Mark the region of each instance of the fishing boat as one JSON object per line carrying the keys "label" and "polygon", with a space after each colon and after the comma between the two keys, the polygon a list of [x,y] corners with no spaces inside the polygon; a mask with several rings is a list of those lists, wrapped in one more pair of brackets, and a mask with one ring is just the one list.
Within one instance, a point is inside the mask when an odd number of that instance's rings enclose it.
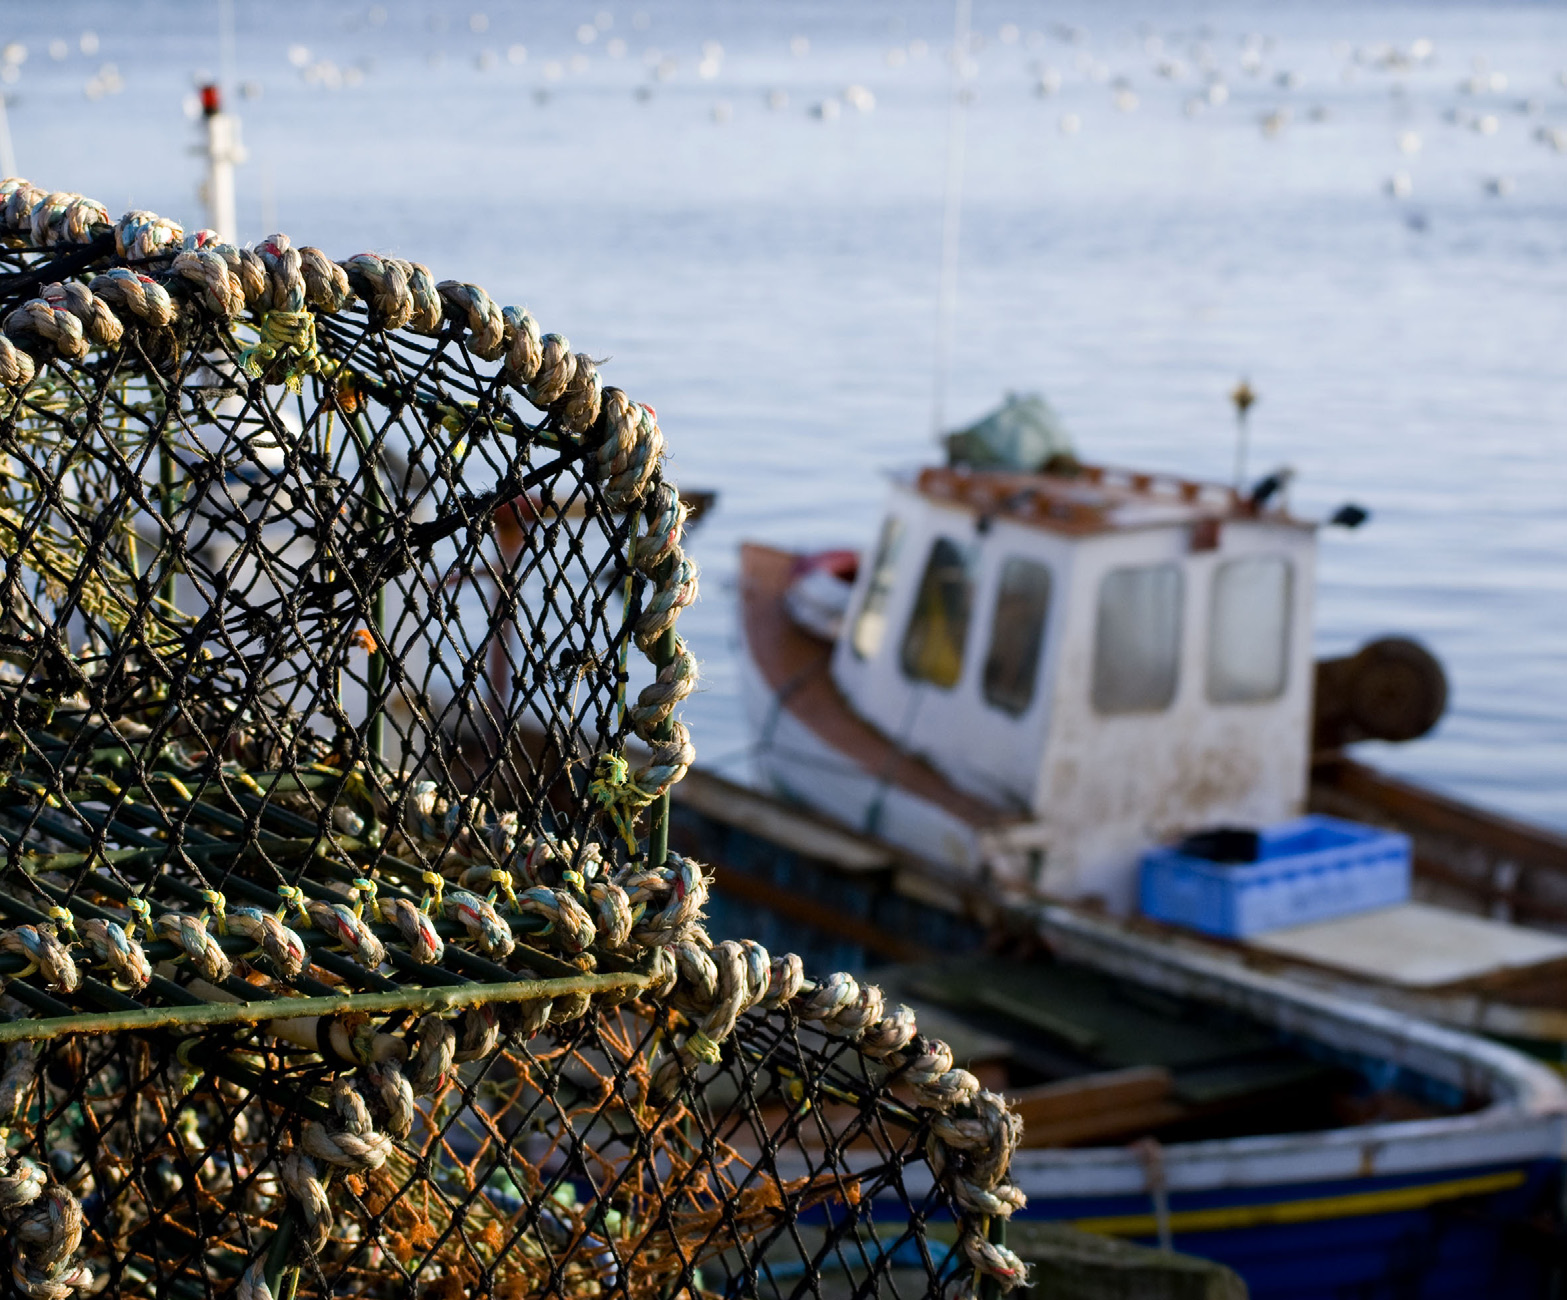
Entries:
{"label": "fishing boat", "polygon": [[[1313,663],[1311,637],[1317,522],[1290,513],[1285,476],[1270,476],[1249,489],[1083,463],[1045,436],[1020,455],[1018,429],[1042,422],[1015,398],[995,418],[951,439],[951,462],[895,478],[879,538],[868,560],[846,551],[803,554],[747,543],[741,553],[742,680],[754,735],[760,792],[736,792],[743,806],[774,800],[782,821],[807,809],[824,829],[857,837],[864,857],[897,863],[866,891],[932,897],[982,930],[998,910],[1052,902],[1104,913],[1162,943],[1522,1043],[1553,1056],[1567,1043],[1567,938],[1551,931],[1567,922],[1567,838],[1469,806],[1371,769],[1345,752],[1358,739],[1416,740],[1443,715],[1447,686],[1439,663],[1416,642],[1386,637],[1345,658]],[[1307,813],[1390,829],[1408,838],[1414,888],[1367,906],[1243,936],[1206,933],[1139,915],[1140,862],[1150,850],[1214,828],[1282,826]],[[724,820],[724,799],[710,798],[696,815]],[[1355,524],[1365,512],[1346,506],[1334,518]]]}

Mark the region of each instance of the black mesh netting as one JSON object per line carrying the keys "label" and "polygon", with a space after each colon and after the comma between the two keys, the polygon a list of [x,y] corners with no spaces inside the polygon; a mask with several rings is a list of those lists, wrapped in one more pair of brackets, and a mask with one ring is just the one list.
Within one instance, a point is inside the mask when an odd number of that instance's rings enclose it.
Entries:
{"label": "black mesh netting", "polygon": [[422,266],[366,254],[337,264],[280,236],[243,251],[140,212],[113,222],[96,203],[0,181],[0,842],[0,1011],[0,1223],[12,1287],[44,1300],[81,1290],[128,1295],[713,1296],[957,1294],[983,1275],[1010,1286],[1021,1268],[986,1228],[1022,1203],[1005,1179],[1016,1121],[900,1009],[844,974],[808,981],[795,958],[705,936],[703,870],[665,849],[667,791],[692,760],[675,708],[694,686],[695,664],[673,629],[697,582],[680,546],[687,508],[663,477],[657,417],[599,379],[594,361],[470,284],[435,281]]}

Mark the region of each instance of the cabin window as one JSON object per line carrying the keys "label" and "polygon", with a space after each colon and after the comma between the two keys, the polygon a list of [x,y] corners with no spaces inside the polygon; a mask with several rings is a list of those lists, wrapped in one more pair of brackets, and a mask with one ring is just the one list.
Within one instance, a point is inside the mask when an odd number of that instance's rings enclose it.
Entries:
{"label": "cabin window", "polygon": [[1051,571],[1040,563],[1012,557],[1002,567],[983,679],[984,699],[993,706],[1013,715],[1025,714],[1033,699],[1051,591]]}
{"label": "cabin window", "polygon": [[885,638],[888,604],[892,593],[895,570],[904,534],[903,520],[896,516],[889,516],[883,525],[864,599],[855,619],[850,638],[850,646],[858,657],[866,659],[873,658],[879,650]]}
{"label": "cabin window", "polygon": [[947,688],[955,687],[961,675],[969,617],[972,587],[969,560],[965,550],[947,538],[937,538],[931,549],[902,646],[902,669],[909,678]]}
{"label": "cabin window", "polygon": [[1092,692],[1093,705],[1099,713],[1110,714],[1162,710],[1174,699],[1179,671],[1183,592],[1182,576],[1176,564],[1114,569],[1102,581],[1099,594]]}
{"label": "cabin window", "polygon": [[1280,697],[1286,685],[1292,577],[1290,562],[1281,557],[1249,557],[1228,561],[1216,567],[1210,613],[1207,689],[1209,700],[1218,703],[1260,702]]}

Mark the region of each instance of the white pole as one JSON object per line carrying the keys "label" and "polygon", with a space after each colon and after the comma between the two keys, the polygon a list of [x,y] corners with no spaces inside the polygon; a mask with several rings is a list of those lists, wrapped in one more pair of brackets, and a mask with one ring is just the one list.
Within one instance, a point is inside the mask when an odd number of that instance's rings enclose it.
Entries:
{"label": "white pole", "polygon": [[246,154],[241,143],[239,118],[222,111],[221,91],[215,83],[202,87],[201,95],[207,134],[206,152],[208,167],[205,195],[209,224],[224,242],[237,244],[237,223],[233,169],[235,164],[245,161]]}
{"label": "white pole", "polygon": [[967,80],[970,40],[972,0],[955,0],[952,98],[949,113],[949,125],[934,373],[932,419],[934,434],[939,438],[945,431],[947,397],[957,298],[957,272],[966,136],[966,117],[969,98]]}

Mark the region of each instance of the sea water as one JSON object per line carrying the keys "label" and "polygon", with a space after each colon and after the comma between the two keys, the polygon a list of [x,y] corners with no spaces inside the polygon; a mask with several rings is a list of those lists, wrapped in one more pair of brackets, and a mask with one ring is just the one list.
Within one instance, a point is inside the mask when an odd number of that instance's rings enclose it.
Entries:
{"label": "sea water", "polygon": [[[1407,747],[1366,747],[1373,762],[1518,816],[1567,827],[1567,368],[1562,345],[1567,292],[1567,9],[1544,5],[977,3],[961,74],[968,89],[947,419],[967,422],[1014,390],[1046,393],[1088,459],[1229,480],[1237,445],[1227,393],[1243,375],[1256,391],[1247,476],[1293,466],[1290,505],[1313,519],[1352,499],[1373,512],[1365,528],[1322,533],[1316,648],[1332,655],[1385,632],[1417,636],[1442,658],[1452,683],[1450,712],[1432,737]],[[685,709],[704,759],[744,773],[749,744],[738,696],[735,575],[742,538],[813,548],[869,542],[889,471],[933,456],[933,365],[953,80],[950,4],[700,2],[239,5],[226,48],[217,4],[8,6],[0,66],[18,170],[36,182],[200,224],[198,124],[185,115],[196,76],[224,76],[250,155],[237,174],[242,239],[282,229],[337,256],[377,248],[522,304],[604,362],[604,377],[658,408],[677,482],[721,493],[690,545],[704,568],[703,599],[681,626],[703,664],[704,688]]]}

